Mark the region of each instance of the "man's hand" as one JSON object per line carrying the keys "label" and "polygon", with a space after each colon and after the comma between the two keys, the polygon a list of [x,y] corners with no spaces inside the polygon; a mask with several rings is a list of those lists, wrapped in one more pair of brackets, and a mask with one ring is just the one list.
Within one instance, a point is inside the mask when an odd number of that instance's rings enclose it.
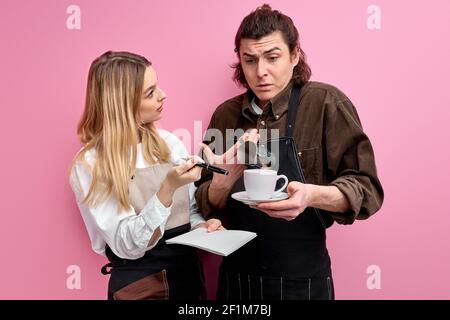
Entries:
{"label": "man's hand", "polygon": [[243,135],[241,139],[222,155],[215,155],[212,151],[206,144],[200,144],[206,157],[207,162],[212,165],[228,170],[229,174],[225,176],[225,175],[214,173],[211,183],[208,190],[208,199],[212,206],[219,209],[224,208],[226,201],[231,190],[236,181],[242,176],[243,172],[247,167],[243,164],[239,164],[237,160],[237,152],[242,143],[246,141],[252,141],[256,143],[259,139],[259,134],[257,133],[257,129],[253,129]]}
{"label": "man's hand", "polygon": [[264,212],[271,217],[276,218],[281,218],[289,221],[294,219],[306,209],[309,205],[309,200],[308,185],[295,181],[288,184],[287,190],[289,197],[288,199],[276,202],[260,203],[256,205],[251,205],[251,207],[259,210]]}
{"label": "man's hand", "polygon": [[286,200],[268,203],[260,203],[251,207],[264,212],[270,216],[276,218],[281,218],[289,221],[294,219],[308,207],[312,207],[329,211],[343,213],[349,210],[350,205],[345,195],[335,186],[322,186],[310,184],[304,184],[298,181],[294,181],[289,183],[287,190],[289,198]]}
{"label": "man's hand", "polygon": [[230,173],[227,175],[223,175],[218,173],[214,173],[210,188],[212,187],[217,189],[230,190],[234,184],[239,178],[242,174],[246,166],[237,164],[236,158],[237,150],[239,146],[239,141],[234,145],[222,155],[215,155],[211,149],[207,145],[203,144],[201,145],[202,147],[208,163],[226,170]]}
{"label": "man's hand", "polygon": [[206,157],[207,162],[212,165],[216,166],[229,171],[229,175],[225,175],[214,173],[211,184],[213,188],[225,190],[230,190],[236,181],[241,177],[243,172],[246,168],[244,164],[239,164],[237,160],[237,152],[242,143],[249,141],[257,143],[259,139],[259,134],[257,133],[257,129],[251,129],[250,131],[245,133],[231,148],[221,155],[216,155],[207,145],[202,143],[201,146]]}

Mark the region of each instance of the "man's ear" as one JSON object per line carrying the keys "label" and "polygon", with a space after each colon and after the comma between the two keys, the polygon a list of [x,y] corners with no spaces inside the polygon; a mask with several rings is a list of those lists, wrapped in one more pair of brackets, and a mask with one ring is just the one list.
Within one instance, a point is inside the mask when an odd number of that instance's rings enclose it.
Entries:
{"label": "man's ear", "polygon": [[291,55],[291,60],[293,64],[293,68],[294,67],[298,64],[300,57],[300,51],[298,47],[296,47],[293,51]]}

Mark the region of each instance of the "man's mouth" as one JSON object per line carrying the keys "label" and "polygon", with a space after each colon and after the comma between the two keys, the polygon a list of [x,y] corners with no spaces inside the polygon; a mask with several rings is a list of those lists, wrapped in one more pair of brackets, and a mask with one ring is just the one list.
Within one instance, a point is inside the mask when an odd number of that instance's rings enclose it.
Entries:
{"label": "man's mouth", "polygon": [[267,84],[266,83],[262,84],[258,84],[257,87],[259,90],[266,91],[271,90],[269,89],[273,86],[271,84]]}

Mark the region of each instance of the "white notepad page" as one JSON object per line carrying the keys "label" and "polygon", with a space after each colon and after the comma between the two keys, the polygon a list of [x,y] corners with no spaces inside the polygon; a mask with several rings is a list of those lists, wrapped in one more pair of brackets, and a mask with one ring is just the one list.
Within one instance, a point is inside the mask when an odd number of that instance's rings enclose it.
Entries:
{"label": "white notepad page", "polygon": [[166,243],[171,244],[180,244],[194,247],[214,253],[219,255],[226,256],[237,250],[251,240],[256,237],[256,233],[239,230],[224,230],[209,232],[208,233],[206,228],[198,228],[191,231],[173,238],[166,240]]}

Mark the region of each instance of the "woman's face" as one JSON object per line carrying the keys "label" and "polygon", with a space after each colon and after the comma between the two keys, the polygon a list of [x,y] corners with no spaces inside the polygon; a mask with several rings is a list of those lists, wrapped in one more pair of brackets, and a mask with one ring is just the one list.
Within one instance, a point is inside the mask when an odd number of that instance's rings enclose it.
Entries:
{"label": "woman's face", "polygon": [[150,66],[145,69],[143,91],[141,100],[141,104],[139,110],[139,120],[141,124],[146,124],[162,119],[163,104],[166,97],[165,92],[161,90],[158,86],[157,81],[157,76],[154,67]]}

